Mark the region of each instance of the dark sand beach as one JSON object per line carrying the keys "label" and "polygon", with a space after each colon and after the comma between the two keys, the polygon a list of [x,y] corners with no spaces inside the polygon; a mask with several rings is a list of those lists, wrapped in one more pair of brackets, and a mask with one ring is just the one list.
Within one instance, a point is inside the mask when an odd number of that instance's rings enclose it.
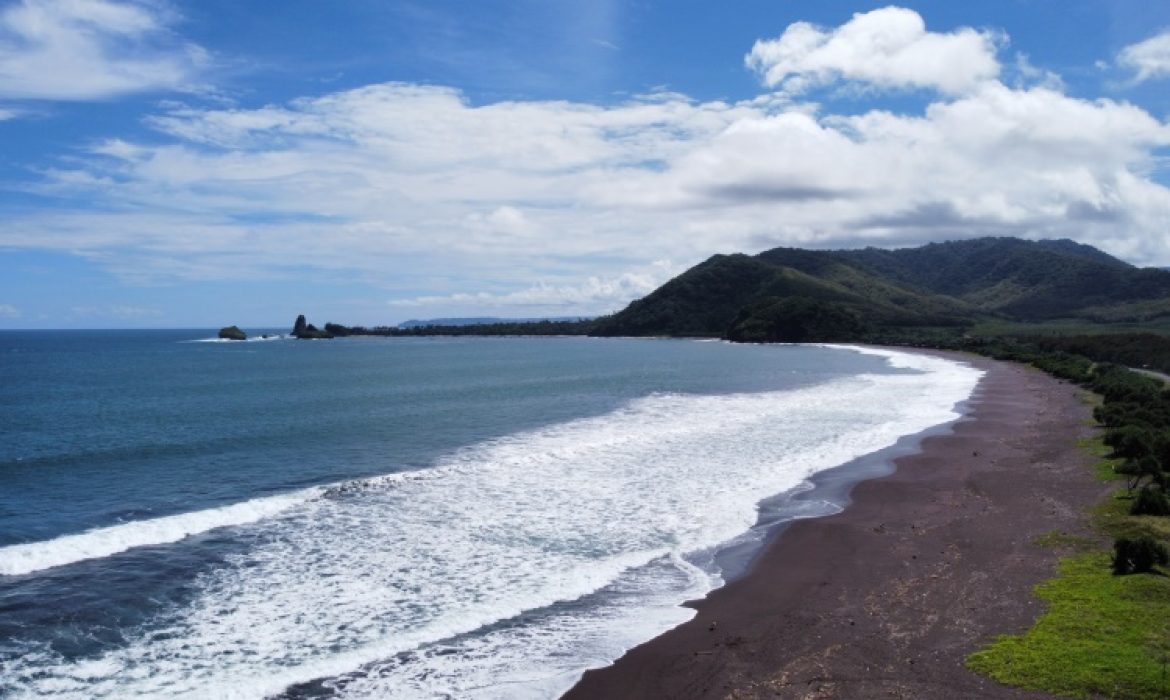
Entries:
{"label": "dark sand beach", "polygon": [[970,404],[970,410],[951,433],[924,438],[919,452],[896,459],[896,473],[856,485],[846,511],[829,517],[797,521],[768,543],[747,574],[695,603],[695,619],[628,652],[612,666],[588,672],[565,697],[571,700],[633,698],[1020,698],[1048,696],[1009,689],[965,669],[964,658],[998,634],[1023,632],[1043,610],[1032,587],[1053,575],[1057,553],[1031,543],[1035,537],[1053,531],[1085,534],[1087,510],[1110,489],[1092,477],[1091,458],[1077,447],[1077,439],[1091,434],[1090,411],[1079,388],[1026,367],[967,356],[954,356],[988,371]]}

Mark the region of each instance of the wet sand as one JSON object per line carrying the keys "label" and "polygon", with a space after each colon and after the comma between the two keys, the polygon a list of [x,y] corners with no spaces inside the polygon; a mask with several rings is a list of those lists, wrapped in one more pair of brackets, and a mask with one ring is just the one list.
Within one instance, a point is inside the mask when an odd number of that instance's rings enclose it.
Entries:
{"label": "wet sand", "polygon": [[997,635],[1022,632],[1043,611],[1032,587],[1053,575],[1057,553],[1031,543],[1035,537],[1053,531],[1087,535],[1086,511],[1110,490],[1092,477],[1091,458],[1077,448],[1077,439],[1091,434],[1090,411],[1079,388],[1026,367],[940,352],[987,370],[970,404],[970,411],[949,433],[925,438],[918,453],[897,458],[895,473],[856,485],[851,504],[842,514],[794,522],[769,542],[746,575],[694,603],[696,618],[628,652],[612,666],[588,672],[565,697],[570,700],[634,698],[1031,698],[1048,696],[1007,688],[965,669],[964,658]]}

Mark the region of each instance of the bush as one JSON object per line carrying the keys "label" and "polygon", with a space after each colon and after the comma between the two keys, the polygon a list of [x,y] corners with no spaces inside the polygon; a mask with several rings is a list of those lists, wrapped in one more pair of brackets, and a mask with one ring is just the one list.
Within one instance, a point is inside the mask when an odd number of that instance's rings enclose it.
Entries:
{"label": "bush", "polygon": [[1142,537],[1135,540],[1123,538],[1116,540],[1114,547],[1115,552],[1112,564],[1112,570],[1115,575],[1150,572],[1155,565],[1165,566],[1170,560],[1170,555],[1163,545],[1149,537]]}
{"label": "bush", "polygon": [[1152,515],[1159,516],[1170,515],[1170,501],[1160,487],[1146,484],[1139,492],[1131,507],[1130,515]]}

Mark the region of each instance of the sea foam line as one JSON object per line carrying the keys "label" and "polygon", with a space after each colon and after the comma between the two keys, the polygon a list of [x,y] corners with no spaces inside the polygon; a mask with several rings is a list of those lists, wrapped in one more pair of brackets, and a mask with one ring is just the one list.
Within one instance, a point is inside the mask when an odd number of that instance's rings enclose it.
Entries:
{"label": "sea foam line", "polygon": [[275,515],[324,494],[323,488],[310,488],[291,493],[257,499],[226,506],[97,528],[80,533],[62,536],[49,540],[0,547],[0,575],[21,575],[91,559],[103,558],[138,547],[174,543],[187,537],[223,527],[249,524]]}
{"label": "sea foam line", "polygon": [[250,337],[243,341],[216,337],[208,338],[193,339],[178,341],[184,343],[218,343],[237,344],[243,342],[266,342],[292,339],[293,336],[285,334],[265,334],[260,336]]}
{"label": "sea foam line", "polygon": [[[343,695],[378,697],[488,697],[549,696],[587,667],[620,654],[611,642],[593,645],[588,657],[579,656],[583,633],[598,640],[641,641],[689,617],[689,611],[671,606],[696,597],[721,581],[687,566],[674,567],[688,579],[665,592],[658,583],[631,592],[631,614],[613,617],[607,603],[588,612],[587,630],[559,631],[529,622],[485,636],[477,653],[457,658],[425,652],[437,643],[560,601],[572,601],[641,572],[663,556],[685,564],[685,555],[726,542],[754,525],[758,500],[799,485],[808,475],[893,444],[900,437],[958,417],[954,405],[970,396],[980,372],[948,360],[891,352],[890,363],[923,370],[924,374],[860,375],[790,391],[725,395],[650,395],[611,412],[505,436],[458,451],[419,475],[377,477],[334,486],[269,525],[275,536],[198,579],[199,595],[121,647],[86,660],[21,655],[0,673],[13,679],[14,697],[267,697],[297,683],[362,671],[368,664],[395,663],[348,685]],[[647,623],[646,607],[660,611]]]}
{"label": "sea foam line", "polygon": [[138,520],[44,540],[0,547],[0,575],[22,575],[84,561],[116,555],[134,548],[175,543],[188,537],[224,527],[246,525],[274,516],[321,497],[334,498],[414,480],[439,478],[457,470],[451,468],[393,473],[323,485],[290,493],[254,499],[230,505],[150,519]]}

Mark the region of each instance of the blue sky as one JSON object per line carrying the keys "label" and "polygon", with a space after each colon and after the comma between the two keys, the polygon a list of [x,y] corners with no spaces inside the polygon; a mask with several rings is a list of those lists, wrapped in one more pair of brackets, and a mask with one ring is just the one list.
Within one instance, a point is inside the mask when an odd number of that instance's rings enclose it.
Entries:
{"label": "blue sky", "polygon": [[1170,4],[1118,0],[864,3],[637,1],[321,2],[0,0],[0,266],[0,328],[275,326],[305,312],[316,322],[384,324],[415,317],[588,315],[613,311],[711,254],[792,245],[807,247],[897,246],[982,235],[1075,238],[1139,265],[1170,266],[1170,125]]}

